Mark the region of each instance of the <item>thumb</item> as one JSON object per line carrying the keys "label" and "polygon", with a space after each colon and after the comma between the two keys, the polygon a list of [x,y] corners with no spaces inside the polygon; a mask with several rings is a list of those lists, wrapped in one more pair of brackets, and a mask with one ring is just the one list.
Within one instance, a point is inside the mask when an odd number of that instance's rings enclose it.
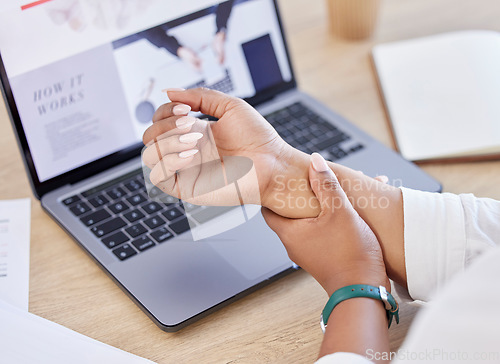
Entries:
{"label": "thumb", "polygon": [[268,226],[281,238],[281,235],[283,231],[288,225],[286,224],[290,222],[290,219],[281,216],[277,214],[271,210],[265,207],[262,207],[261,212]]}
{"label": "thumb", "polygon": [[203,113],[220,119],[223,115],[233,108],[242,104],[243,100],[225,94],[221,92],[204,88],[198,88],[196,89],[183,90],[181,89],[170,89],[164,90],[167,92],[169,99],[173,102],[177,102],[189,105],[193,111],[199,111]]}
{"label": "thumb", "polygon": [[309,178],[311,187],[316,196],[319,201],[321,207],[321,211],[320,215],[331,215],[335,210],[344,209],[352,209],[352,206],[347,196],[341,186],[335,174],[330,168],[323,157],[317,153],[313,153],[311,156],[311,163],[309,171]]}

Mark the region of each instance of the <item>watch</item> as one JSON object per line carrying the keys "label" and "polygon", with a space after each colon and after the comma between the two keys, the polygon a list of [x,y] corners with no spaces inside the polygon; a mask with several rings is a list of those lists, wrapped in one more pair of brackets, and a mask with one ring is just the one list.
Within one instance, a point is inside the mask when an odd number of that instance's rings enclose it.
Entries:
{"label": "watch", "polygon": [[399,324],[399,306],[393,296],[388,292],[384,286],[377,287],[368,285],[358,285],[352,285],[341,288],[334,292],[326,304],[321,315],[320,325],[324,334],[328,320],[334,308],[341,302],[351,298],[362,297],[370,298],[379,300],[383,302],[386,310],[388,322],[388,327],[390,327],[394,316],[395,317],[396,323]]}

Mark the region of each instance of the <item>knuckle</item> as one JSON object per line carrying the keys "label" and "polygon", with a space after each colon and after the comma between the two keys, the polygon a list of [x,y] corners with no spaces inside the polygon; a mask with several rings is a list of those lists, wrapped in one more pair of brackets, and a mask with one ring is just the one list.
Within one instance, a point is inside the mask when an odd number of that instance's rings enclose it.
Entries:
{"label": "knuckle", "polygon": [[223,100],[215,105],[215,108],[213,114],[216,115],[222,115],[228,111],[232,106],[232,100],[229,98],[224,98]]}
{"label": "knuckle", "polygon": [[196,89],[198,90],[198,91],[202,93],[208,93],[214,91],[206,87],[200,87]]}
{"label": "knuckle", "polygon": [[341,187],[339,183],[336,179],[330,178],[328,178],[321,181],[320,186],[322,191],[336,191],[341,190]]}

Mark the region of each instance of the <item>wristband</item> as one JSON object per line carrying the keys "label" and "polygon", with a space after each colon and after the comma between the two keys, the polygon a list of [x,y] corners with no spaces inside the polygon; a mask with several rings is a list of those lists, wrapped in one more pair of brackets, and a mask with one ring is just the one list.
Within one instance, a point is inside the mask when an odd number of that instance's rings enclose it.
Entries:
{"label": "wristband", "polygon": [[351,298],[362,297],[370,298],[379,300],[383,302],[386,310],[388,322],[388,327],[390,327],[394,316],[398,325],[399,323],[399,308],[398,304],[392,295],[382,286],[377,287],[368,285],[351,285],[339,289],[334,292],[326,304],[323,310],[320,323],[323,333],[325,332],[328,320],[334,308],[341,302]]}

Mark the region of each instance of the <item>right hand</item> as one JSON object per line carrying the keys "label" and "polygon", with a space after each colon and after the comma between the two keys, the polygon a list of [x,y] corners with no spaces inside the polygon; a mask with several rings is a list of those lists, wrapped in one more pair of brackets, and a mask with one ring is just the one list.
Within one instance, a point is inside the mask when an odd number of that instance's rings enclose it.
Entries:
{"label": "right hand", "polygon": [[[244,203],[260,204],[283,216],[291,218],[301,218],[318,216],[320,209],[314,202],[316,198],[309,185],[307,173],[310,156],[293,148],[284,141],[270,124],[251,106],[242,100],[216,91],[204,89],[182,91],[168,90],[168,95],[172,102],[162,105],[153,116],[153,124],[144,134],[143,141],[147,147],[143,155],[144,163],[152,169],[150,180],[168,195],[174,196],[195,204],[206,205],[239,205],[240,202],[232,189],[212,189],[213,193],[206,193],[217,179],[218,168],[209,168],[210,162],[222,160],[226,157],[240,156],[252,161],[257,178],[248,178],[238,183]],[[363,179],[368,187],[376,182],[370,178],[347,168],[331,164],[332,168],[338,167],[335,172]],[[201,120],[186,116],[190,109],[216,117],[220,121],[210,124]],[[192,133],[193,140],[186,143],[180,142],[179,136]],[[188,121],[187,128],[178,127],[176,123],[182,121]],[[197,150],[195,155],[178,154],[191,150]],[[173,112],[184,105],[183,113]],[[181,180],[176,180],[171,177],[181,176]],[[203,137],[195,141],[202,133]]]}
{"label": "right hand", "polygon": [[202,68],[202,61],[198,54],[188,47],[182,46],[178,48],[177,53],[178,57],[184,61],[190,64],[196,71],[201,72]]}
{"label": "right hand", "polygon": [[315,218],[301,219],[291,219],[285,218],[267,209],[261,210],[268,225],[279,237],[283,243],[291,260],[307,271],[321,284],[329,296],[338,289],[353,284],[367,284],[377,286],[383,285],[390,292],[390,284],[387,276],[381,248],[376,236],[370,228],[354,209],[334,173],[319,154],[314,154],[309,169],[309,177],[311,186],[318,200],[321,210],[320,214]]}
{"label": "right hand", "polygon": [[[151,182],[168,194],[195,204],[234,205],[240,203],[228,189],[220,189],[214,188],[210,195],[206,195],[207,185],[216,180],[213,169],[203,166],[210,162],[234,156],[248,158],[253,164],[257,180],[250,178],[237,182],[245,203],[265,204],[265,196],[273,176],[282,173],[283,160],[287,159],[292,148],[280,138],[275,130],[255,109],[241,99],[231,97],[216,91],[205,89],[195,89],[184,91],[167,91],[171,102],[159,107],[153,118],[153,124],[144,134],[143,141],[147,147],[143,154],[143,161],[151,170]],[[189,105],[193,111],[200,111],[205,114],[214,116],[219,119],[216,123],[210,123],[191,117],[174,113],[174,108],[180,105]],[[194,138],[198,138],[203,134],[203,138],[187,143],[182,143],[179,138],[188,134]],[[186,178],[175,180],[177,170],[185,171],[189,168]],[[184,128],[176,126],[180,119],[187,121],[188,127]],[[178,191],[194,191],[183,197]],[[187,156],[181,152],[190,151],[197,154]],[[211,138],[215,142],[215,146],[209,142]],[[227,173],[228,166],[224,165]]]}

